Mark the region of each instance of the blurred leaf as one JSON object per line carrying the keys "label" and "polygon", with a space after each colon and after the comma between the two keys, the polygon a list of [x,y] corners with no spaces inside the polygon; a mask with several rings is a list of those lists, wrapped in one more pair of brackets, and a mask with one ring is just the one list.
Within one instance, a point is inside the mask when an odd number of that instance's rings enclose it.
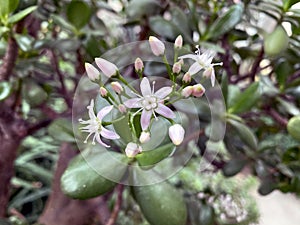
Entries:
{"label": "blurred leaf", "polygon": [[163,17],[159,16],[154,16],[150,18],[149,24],[151,29],[157,34],[167,38],[172,39],[180,34],[180,32],[176,26],[170,21],[165,20]]}
{"label": "blurred leaf", "polygon": [[175,147],[173,143],[169,143],[169,144],[164,145],[152,150],[147,151],[143,151],[142,153],[137,155],[136,158],[140,166],[146,166],[153,165],[168,157],[174,150]]}
{"label": "blurred leaf", "polygon": [[68,21],[72,24],[78,29],[80,29],[86,25],[89,21],[91,14],[91,10],[88,4],[82,1],[77,0],[72,0],[67,6],[67,8],[66,12]]}
{"label": "blurred leaf", "polygon": [[222,35],[226,33],[235,27],[235,25],[239,23],[242,17],[244,9],[242,4],[236,4],[232,6],[231,6],[227,12],[216,20],[210,27],[208,32],[206,36],[204,37],[207,39],[214,38],[212,39],[217,38]]}
{"label": "blurred leaf", "polygon": [[287,128],[289,134],[298,141],[300,141],[300,116],[295,116],[291,118],[288,123]]}
{"label": "blurred leaf", "polygon": [[18,45],[22,51],[27,52],[31,50],[32,50],[34,38],[33,37],[28,35],[24,35],[14,34],[14,36],[18,44]]}
{"label": "blurred leaf", "polygon": [[70,31],[74,31],[74,28],[72,24],[71,24],[62,17],[59,15],[55,14],[51,14],[50,18],[51,17],[53,19],[54,23]]}
{"label": "blurred leaf", "polygon": [[231,119],[226,120],[230,123],[237,132],[237,134],[245,144],[251,148],[253,150],[257,150],[258,144],[257,138],[256,137],[250,128],[242,123],[239,122]]}
{"label": "blurred leaf", "polygon": [[66,142],[75,142],[74,137],[74,135],[72,129],[72,124],[70,120],[62,118],[59,118],[52,122],[48,128],[48,133],[55,139],[59,141]]}
{"label": "blurred leaf", "polygon": [[264,196],[269,194],[273,191],[275,190],[276,186],[272,180],[268,179],[263,179],[265,180],[261,180],[261,183],[258,190],[259,194],[263,195]]}
{"label": "blurred leaf", "polygon": [[293,5],[299,2],[299,0],[283,0],[283,7],[284,11],[288,11],[289,8]]}
{"label": "blurred leaf", "polygon": [[246,111],[251,109],[256,103],[257,105],[257,100],[259,99],[261,94],[260,93],[259,84],[260,83],[256,82],[254,83],[253,83],[242,93],[235,98],[235,103],[230,107],[228,111],[231,113],[242,113]]}
{"label": "blurred leaf", "polygon": [[126,8],[126,12],[130,18],[137,19],[141,18],[143,16],[148,15],[146,16],[157,14],[161,9],[161,7],[156,0],[131,0]]}
{"label": "blurred leaf", "polygon": [[280,104],[283,108],[283,110],[293,116],[295,116],[300,115],[300,111],[297,107],[297,106],[292,103],[285,100],[281,98],[277,98],[277,102],[278,100]]}
{"label": "blurred leaf", "polygon": [[40,85],[36,83],[32,80],[28,80],[24,83],[23,88],[23,90],[22,90],[24,98],[30,105],[31,106],[35,107],[38,106],[46,101],[48,97],[48,95]]}
{"label": "blurred leaf", "polygon": [[264,50],[267,55],[271,56],[275,56],[280,54],[284,51],[285,51],[288,46],[289,41],[289,37],[287,33],[283,27],[279,25],[280,26],[277,26],[273,32],[266,35],[265,34],[264,43]]}
{"label": "blurred leaf", "polygon": [[247,162],[245,159],[235,158],[226,163],[222,170],[224,175],[225,176],[229,177],[233,176],[237,174],[243,169]]}
{"label": "blurred leaf", "polygon": [[0,19],[1,17],[3,18],[10,14],[12,12],[18,7],[19,1],[20,0],[0,0]]}
{"label": "blurred leaf", "polygon": [[10,82],[3,81],[1,82],[0,83],[0,101],[1,101],[7,98],[10,94],[12,90],[12,86]]}
{"label": "blurred leaf", "polygon": [[33,6],[29,7],[13,15],[8,18],[8,23],[12,24],[16,23],[31,13],[37,9],[37,6]]}
{"label": "blurred leaf", "polygon": [[275,70],[277,80],[280,85],[284,87],[287,79],[292,72],[292,67],[288,60],[282,59],[279,63],[275,65],[274,72]]}
{"label": "blurred leaf", "polygon": [[195,223],[198,225],[213,225],[214,223],[215,214],[214,216],[214,210],[212,206],[202,204],[200,208],[199,219],[199,223]]}

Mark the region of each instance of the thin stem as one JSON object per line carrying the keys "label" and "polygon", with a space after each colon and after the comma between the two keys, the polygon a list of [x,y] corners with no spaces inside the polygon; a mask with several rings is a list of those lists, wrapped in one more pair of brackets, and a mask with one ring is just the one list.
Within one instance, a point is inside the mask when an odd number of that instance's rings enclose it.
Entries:
{"label": "thin stem", "polygon": [[117,197],[116,202],[114,206],[113,210],[109,219],[105,225],[114,225],[118,217],[119,212],[121,208],[122,202],[123,193],[124,187],[123,185],[119,184],[116,189],[117,189]]}

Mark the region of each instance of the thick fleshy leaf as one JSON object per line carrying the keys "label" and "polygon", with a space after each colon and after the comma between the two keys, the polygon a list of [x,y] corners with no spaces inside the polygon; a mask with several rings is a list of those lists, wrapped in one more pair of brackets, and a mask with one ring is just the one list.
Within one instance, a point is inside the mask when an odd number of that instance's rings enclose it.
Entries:
{"label": "thick fleshy leaf", "polygon": [[91,14],[91,10],[89,6],[89,5],[82,1],[77,0],[73,0],[67,5],[67,9],[66,12],[68,21],[75,27],[78,29],[79,29],[86,25],[89,21]]}
{"label": "thick fleshy leaf", "polygon": [[141,82],[140,85],[141,92],[143,96],[146,96],[151,95],[151,88],[150,83],[148,79],[149,78],[144,77]]}
{"label": "thick fleshy leaf", "polygon": [[156,112],[161,115],[167,118],[171,118],[169,119],[175,118],[175,114],[174,113],[171,109],[164,105],[160,103],[159,103],[157,108],[155,109],[155,113]]}
{"label": "thick fleshy leaf", "polygon": [[16,23],[31,13],[37,9],[37,6],[31,6],[13,15],[8,18],[8,23],[12,24]]}

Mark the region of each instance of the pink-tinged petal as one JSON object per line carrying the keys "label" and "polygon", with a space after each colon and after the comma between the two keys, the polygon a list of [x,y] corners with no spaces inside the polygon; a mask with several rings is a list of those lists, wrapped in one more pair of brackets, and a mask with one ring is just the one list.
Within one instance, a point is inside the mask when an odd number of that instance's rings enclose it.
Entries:
{"label": "pink-tinged petal", "polygon": [[200,56],[193,54],[188,54],[178,57],[180,59],[192,59],[196,61],[198,61],[198,57]]}
{"label": "pink-tinged petal", "polygon": [[149,127],[152,114],[152,111],[143,110],[141,116],[141,124],[142,130],[146,130]]}
{"label": "pink-tinged petal", "polygon": [[144,77],[141,82],[140,85],[141,92],[143,96],[151,95],[151,88],[150,83],[148,79],[149,78]]}
{"label": "pink-tinged petal", "polygon": [[95,119],[96,117],[95,113],[94,112],[94,99],[92,99],[89,106],[87,106],[88,112],[90,119]]}
{"label": "pink-tinged petal", "polygon": [[124,103],[124,105],[128,108],[137,108],[141,107],[140,103],[139,103],[141,99],[139,98],[131,98],[133,99],[126,100]]}
{"label": "pink-tinged petal", "polygon": [[160,99],[163,99],[167,96],[172,92],[172,87],[164,87],[162,88],[157,91],[156,91],[154,95]]}
{"label": "pink-tinged petal", "polygon": [[101,122],[102,120],[113,108],[113,106],[107,106],[103,108],[98,112],[97,117]]}
{"label": "pink-tinged petal", "polygon": [[127,157],[131,158],[135,157],[138,153],[142,152],[142,148],[138,145],[136,143],[130,142],[129,142],[126,147],[125,149],[125,153]]}
{"label": "pink-tinged petal", "polygon": [[96,138],[97,142],[103,146],[109,148],[107,147],[111,147],[110,146],[106,144],[101,140],[100,135],[101,134],[96,134]]}
{"label": "pink-tinged petal", "polygon": [[167,118],[171,118],[169,119],[175,118],[175,114],[174,113],[171,109],[164,105],[160,103],[159,103],[157,108],[155,109],[155,113],[156,112],[161,115]]}
{"label": "pink-tinged petal", "polygon": [[154,55],[158,56],[163,55],[165,50],[165,46],[164,43],[157,38],[153,36],[151,36],[150,35],[149,40],[150,47]]}
{"label": "pink-tinged petal", "polygon": [[112,63],[102,58],[96,58],[95,61],[97,65],[101,70],[104,74],[106,76],[110,78],[111,76],[116,75],[116,74],[118,70],[118,69],[115,64]]}
{"label": "pink-tinged petal", "polygon": [[191,76],[199,72],[203,67],[197,62],[196,62],[192,64],[188,71],[189,72]]}
{"label": "pink-tinged petal", "polygon": [[85,66],[86,72],[90,80],[95,81],[97,79],[99,79],[100,73],[93,65],[89,63],[85,63]]}
{"label": "pink-tinged petal", "polygon": [[108,139],[114,140],[115,139],[119,139],[120,137],[118,134],[113,131],[107,129],[103,127],[101,127],[101,131],[100,134],[104,137]]}
{"label": "pink-tinged petal", "polygon": [[182,142],[184,138],[185,131],[181,125],[177,124],[170,126],[169,129],[169,136],[173,143],[173,144],[178,145],[180,145]]}
{"label": "pink-tinged petal", "polygon": [[215,72],[214,68],[212,68],[211,77],[211,84],[213,88],[215,84]]}

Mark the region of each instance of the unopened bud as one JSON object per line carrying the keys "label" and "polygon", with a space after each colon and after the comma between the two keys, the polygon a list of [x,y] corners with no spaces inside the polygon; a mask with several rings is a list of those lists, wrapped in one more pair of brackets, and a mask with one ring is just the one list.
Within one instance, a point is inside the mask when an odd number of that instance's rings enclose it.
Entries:
{"label": "unopened bud", "polygon": [[141,146],[140,146],[135,143],[131,142],[127,144],[125,151],[126,156],[130,158],[133,158],[134,157],[141,152],[142,152],[142,150]]}
{"label": "unopened bud", "polygon": [[185,131],[183,127],[179,124],[175,124],[169,127],[169,136],[172,141],[174,145],[180,145],[182,142],[184,138]]}
{"label": "unopened bud", "polygon": [[108,93],[106,89],[104,87],[100,87],[100,94],[102,97],[106,97]]}
{"label": "unopened bud", "polygon": [[144,67],[143,61],[139,58],[136,58],[134,66],[135,66],[135,70],[136,72],[140,72],[143,71]]}
{"label": "unopened bud", "polygon": [[186,87],[182,90],[181,95],[185,97],[186,98],[190,96],[191,96],[191,95],[193,92],[193,87],[192,86],[188,86]]}
{"label": "unopened bud", "polygon": [[122,91],[123,93],[123,88],[121,84],[118,82],[116,81],[111,83],[112,88],[117,94],[121,94]]}
{"label": "unopened bud", "polygon": [[201,84],[197,84],[193,86],[192,96],[193,95],[195,97],[199,97],[203,96],[204,92],[205,94],[205,89]]}
{"label": "unopened bud", "polygon": [[91,81],[95,81],[95,80],[99,79],[100,75],[100,73],[93,65],[89,63],[85,63],[85,66],[86,72],[88,76]]}
{"label": "unopened bud", "polygon": [[157,38],[153,36],[150,36],[149,39],[149,43],[152,51],[154,55],[158,56],[163,55],[165,51],[165,47],[164,43]]}
{"label": "unopened bud", "polygon": [[142,131],[142,132],[139,139],[140,143],[143,143],[141,144],[148,142],[150,139],[150,132],[144,131]]}
{"label": "unopened bud", "polygon": [[172,68],[172,72],[175,74],[176,74],[180,73],[181,69],[181,63],[180,62],[176,62],[173,66]]}
{"label": "unopened bud", "polygon": [[182,81],[186,83],[190,83],[191,81],[191,76],[189,72],[186,72],[183,77]]}
{"label": "unopened bud", "polygon": [[175,45],[175,48],[181,49],[182,48],[183,40],[182,36],[180,34],[175,40],[174,47]]}
{"label": "unopened bud", "polygon": [[104,75],[108,77],[109,78],[116,75],[118,71],[118,69],[115,64],[112,63],[102,58],[96,58],[95,61],[98,67],[100,68]]}
{"label": "unopened bud", "polygon": [[126,113],[127,110],[125,105],[121,104],[118,106],[119,111],[122,113]]}

